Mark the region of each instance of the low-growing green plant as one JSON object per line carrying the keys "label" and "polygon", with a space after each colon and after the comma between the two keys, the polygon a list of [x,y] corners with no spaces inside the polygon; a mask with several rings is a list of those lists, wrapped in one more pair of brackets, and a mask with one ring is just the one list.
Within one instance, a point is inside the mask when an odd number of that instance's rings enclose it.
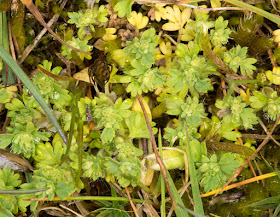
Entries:
{"label": "low-growing green plant", "polygon": [[[254,129],[260,118],[260,111],[267,114],[268,118],[275,121],[279,114],[279,98],[276,91],[266,86],[269,81],[277,85],[276,71],[259,74],[256,81],[256,88],[252,93],[242,94],[234,80],[243,76],[254,77],[256,59],[248,56],[248,48],[228,43],[232,31],[228,26],[228,21],[219,15],[215,20],[207,14],[198,12],[191,15],[190,9],[181,6],[149,5],[151,11],[145,16],[140,12],[133,12],[133,19],[127,21],[131,13],[132,0],[119,0],[107,7],[94,3],[90,9],[68,13],[68,24],[74,24],[79,31],[75,34],[69,28],[65,35],[67,44],[87,52],[93,51],[93,42],[98,37],[94,45],[107,55],[106,61],[110,62],[113,73],[104,89],[106,93],[99,93],[91,99],[84,94],[81,87],[68,80],[58,80],[39,71],[33,78],[33,83],[65,132],[54,128],[35,99],[30,93],[27,87],[23,87],[23,93],[10,101],[11,95],[6,89],[0,88],[1,97],[0,102],[4,104],[11,121],[6,134],[0,134],[1,149],[10,146],[11,150],[29,159],[35,165],[31,181],[21,184],[17,175],[6,169],[0,171],[0,181],[3,185],[1,189],[9,188],[34,189],[49,188],[45,191],[38,192],[25,196],[15,196],[9,202],[6,197],[0,199],[0,208],[8,215],[18,212],[18,206],[23,212],[29,204],[33,212],[39,201],[16,201],[24,198],[53,199],[57,195],[61,200],[84,188],[82,178],[94,180],[103,178],[112,183],[117,182],[122,187],[142,185],[141,181],[143,162],[148,162],[147,167],[153,170],[160,170],[154,155],[143,156],[143,152],[138,145],[141,138],[150,138],[145,118],[136,96],[141,95],[147,111],[148,118],[151,123],[153,133],[157,134],[156,121],[164,128],[164,137],[167,141],[167,146],[172,146],[178,150],[167,149],[162,152],[163,161],[167,169],[185,169],[186,154],[192,158],[193,169],[191,176],[196,177],[205,192],[221,188],[230,178],[246,157],[228,152],[207,153],[207,142],[221,142],[236,141],[241,135],[240,130]],[[74,51],[63,45],[61,54],[76,63],[79,68],[90,63],[91,55]],[[230,89],[224,99],[205,100],[216,92],[215,88],[220,80],[226,81]],[[108,15],[113,16],[118,13],[117,23],[133,25],[127,32],[123,32],[113,24],[108,25]],[[45,60],[40,67],[55,75],[59,75],[63,68],[58,66],[52,67],[52,62]],[[99,209],[99,215],[112,215],[127,216],[128,214],[117,210]],[[175,37],[162,33],[161,29],[178,33]],[[223,76],[224,66],[236,74]],[[145,24],[141,25],[135,21],[137,17],[143,19]],[[124,209],[124,204],[113,204],[118,209]],[[158,22],[162,22],[162,26],[152,21],[152,16]],[[13,181],[7,182],[1,172]],[[113,205],[109,203],[102,203],[106,208]],[[58,136],[57,131],[62,134],[63,142]],[[120,34],[126,43],[121,43]],[[207,109],[207,103],[213,104]],[[67,144],[66,134],[70,138]],[[111,32],[114,37],[107,37]],[[106,63],[100,60],[100,65]]]}

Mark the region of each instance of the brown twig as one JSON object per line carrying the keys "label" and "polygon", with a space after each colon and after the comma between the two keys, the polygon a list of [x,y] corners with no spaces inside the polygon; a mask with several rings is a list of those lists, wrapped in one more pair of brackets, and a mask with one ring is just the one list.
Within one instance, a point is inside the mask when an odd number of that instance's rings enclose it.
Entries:
{"label": "brown twig", "polygon": [[50,72],[49,72],[40,66],[38,64],[37,67],[40,71],[49,76],[55,79],[60,80],[75,81],[77,80],[71,77],[61,76],[53,74]]}
{"label": "brown twig", "polygon": [[43,18],[38,9],[33,3],[32,0],[21,0],[22,2],[30,11],[43,26],[52,34],[54,38],[55,38],[63,45],[78,52],[90,55],[91,53],[81,50],[70,45],[65,42],[59,37],[53,31],[46,23]]}
{"label": "brown twig", "polygon": [[139,102],[143,112],[147,126],[150,136],[150,138],[152,142],[154,151],[156,158],[157,161],[160,167],[161,172],[163,176],[164,180],[166,184],[167,189],[171,199],[173,208],[176,209],[176,205],[171,190],[169,183],[167,179],[167,175],[165,169],[165,167],[161,158],[158,151],[155,139],[153,134],[152,131],[151,125],[145,108],[141,98],[139,95],[140,94],[137,94],[137,98]]}
{"label": "brown twig", "polygon": [[225,189],[224,188],[228,186],[232,181],[234,179],[240,174],[243,169],[247,164],[259,151],[269,140],[269,138],[272,134],[280,120],[280,115],[279,115],[273,126],[271,130],[267,135],[263,141],[259,146],[254,152],[242,166],[237,169],[232,177],[228,181],[214,196],[215,197],[221,192]]}
{"label": "brown twig", "polygon": [[[8,22],[8,30],[9,42],[9,46],[11,55],[16,62],[17,60],[15,52],[15,45],[12,33],[12,27],[11,22]],[[18,84],[22,83],[21,82],[19,78],[14,74],[14,75],[16,78]],[[21,85],[17,86],[19,87],[19,92],[22,93],[22,87]]]}
{"label": "brown twig", "polygon": [[185,6],[193,9],[207,11],[213,11],[224,10],[222,11],[229,10],[241,10],[245,11],[248,10],[243,8],[237,7],[222,7],[208,8],[204,8],[202,7],[189,4],[188,4],[185,2],[191,3],[191,1],[174,0],[170,1],[162,0],[137,0],[140,2],[154,3],[165,4],[175,4]]}
{"label": "brown twig", "polygon": [[[259,122],[261,126],[264,130],[266,134],[268,134],[267,129],[263,122],[259,119]],[[280,146],[280,143],[277,141],[271,136],[270,137],[270,138],[273,142],[279,146]]]}
{"label": "brown twig", "polygon": [[134,204],[132,200],[129,192],[126,186],[125,189],[127,195],[132,208],[134,212],[136,217],[140,217]]}
{"label": "brown twig", "polygon": [[[152,216],[156,217],[160,217],[155,209],[151,204],[145,203],[144,204],[144,205],[152,215]],[[142,189],[141,190],[141,191],[143,195],[145,200],[149,200],[149,197],[147,193]],[[141,196],[140,192],[139,195]]]}
{"label": "brown twig", "polygon": [[[252,134],[242,134],[242,136],[240,137],[249,138],[260,140],[264,140],[266,137],[266,135]],[[273,139],[277,140],[275,139],[280,140],[280,136],[276,135],[272,136],[268,139],[270,139],[275,138]]]}
{"label": "brown twig", "polygon": [[[36,46],[40,40],[47,31],[47,30],[45,27],[37,36],[34,40],[34,41],[32,45],[27,46],[23,53],[19,62],[21,64],[23,63],[26,58],[30,53]],[[57,21],[59,17],[58,13],[57,15],[56,13],[49,21],[47,24],[50,28],[53,24],[53,23]],[[65,0],[61,3],[60,8],[62,9],[64,8],[68,0]]]}
{"label": "brown twig", "polygon": [[[252,164],[250,160],[248,163],[251,171],[255,178],[257,176]],[[240,145],[244,146],[243,142],[241,138],[242,137],[238,137],[238,142],[239,140]],[[238,132],[238,129],[237,128],[233,129],[237,132]],[[246,157],[246,160],[248,160],[248,156],[244,156]]]}

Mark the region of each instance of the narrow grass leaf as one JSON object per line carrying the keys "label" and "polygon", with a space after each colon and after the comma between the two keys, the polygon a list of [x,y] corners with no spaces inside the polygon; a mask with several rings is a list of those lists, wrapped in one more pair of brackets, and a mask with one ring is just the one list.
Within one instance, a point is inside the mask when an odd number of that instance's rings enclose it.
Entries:
{"label": "narrow grass leaf", "polygon": [[39,192],[47,191],[50,188],[43,188],[41,189],[35,189],[21,190],[23,189],[15,190],[0,190],[0,195],[13,195],[28,194],[33,194]]}
{"label": "narrow grass leaf", "polygon": [[[198,184],[197,175],[194,162],[192,156],[189,140],[187,138],[187,154],[189,170],[190,177],[192,190],[193,197],[194,203],[195,211],[200,214],[204,214],[204,212],[202,200],[200,196],[199,186]],[[188,131],[187,134],[188,136]],[[186,129],[187,131],[187,128]]]}
{"label": "narrow grass leaf", "polygon": [[[187,211],[186,211],[181,207],[185,207],[183,202],[179,194],[173,181],[171,176],[170,175],[167,169],[166,168],[166,173],[169,184],[171,189],[176,207],[175,212],[177,217],[187,217],[189,216]],[[178,204],[180,205],[182,206],[178,206]]]}
{"label": "narrow grass leaf", "polygon": [[272,217],[277,217],[280,211],[280,204],[278,204],[278,205],[274,212]]}
{"label": "narrow grass leaf", "polygon": [[[165,185],[164,180],[162,174],[160,174],[160,178],[159,181],[160,179],[161,193],[161,217],[165,217],[166,216],[165,199]],[[159,153],[161,158],[163,157],[162,154],[162,139],[161,130],[159,129],[158,137],[158,141]]]}
{"label": "narrow grass leaf", "polygon": [[278,196],[270,197],[249,205],[246,207],[255,207],[264,209],[275,208],[276,208],[277,204],[279,204],[280,202],[280,195]]}
{"label": "narrow grass leaf", "polygon": [[178,206],[179,206],[183,209],[185,210],[190,214],[191,214],[196,217],[206,217],[206,216],[195,212],[185,207],[181,207],[181,206],[179,203]]}

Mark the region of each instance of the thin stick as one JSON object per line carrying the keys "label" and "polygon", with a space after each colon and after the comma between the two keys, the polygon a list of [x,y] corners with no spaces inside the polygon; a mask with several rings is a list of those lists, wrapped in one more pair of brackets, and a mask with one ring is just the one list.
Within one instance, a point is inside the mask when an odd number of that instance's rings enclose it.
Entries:
{"label": "thin stick", "polygon": [[161,172],[163,176],[164,180],[166,184],[167,189],[171,199],[173,208],[176,209],[176,205],[171,190],[169,183],[167,179],[167,175],[165,169],[162,159],[160,158],[156,143],[154,136],[152,132],[151,124],[150,124],[148,116],[146,110],[142,101],[139,95],[140,94],[137,94],[137,98],[139,102],[143,112],[146,122],[150,136],[153,146],[154,151],[156,158],[157,161],[160,167]]}
{"label": "thin stick", "polygon": [[52,34],[54,38],[56,38],[60,43],[69,48],[81,53],[88,54],[90,55],[90,53],[76,48],[70,45],[65,42],[53,32],[53,30],[47,25],[42,16],[37,8],[33,3],[32,0],[21,0],[21,1],[30,11],[43,26]]}
{"label": "thin stick", "polygon": [[[251,171],[253,174],[255,178],[257,176],[252,164],[250,160],[248,163]],[[242,137],[238,137],[238,142],[239,140],[240,145],[244,146],[243,142],[241,138]],[[233,129],[237,132],[238,132],[238,129],[236,128]],[[248,160],[248,156],[244,156],[246,157],[246,160]]]}
{"label": "thin stick", "polygon": [[[153,204],[144,203],[143,206],[144,204],[144,208],[145,206],[147,210],[148,208],[148,210],[152,215],[154,217],[160,217],[155,209],[152,205]],[[141,190],[141,191],[144,197],[144,199],[148,201],[149,199],[148,193],[142,189]],[[140,197],[142,195],[139,193],[138,193]],[[142,199],[141,197],[139,198]]]}
{"label": "thin stick", "polygon": [[77,80],[71,77],[61,76],[53,74],[50,72],[46,70],[39,65],[37,65],[37,68],[42,72],[48,76],[53,78],[57,80],[64,80],[71,81],[75,81]]}
{"label": "thin stick", "polygon": [[[260,140],[264,140],[266,137],[266,135],[252,134],[242,134],[241,137],[248,138],[250,138]],[[275,140],[278,139],[279,141],[280,137],[280,136],[276,135],[272,136],[268,139],[270,139],[274,138]]]}
{"label": "thin stick", "polygon": [[[264,130],[267,135],[268,133],[267,129],[263,122],[259,119],[259,122],[262,127]],[[274,141],[273,142],[279,146],[280,146],[280,143],[277,141],[271,136],[270,135],[270,139]]]}
{"label": "thin stick", "polygon": [[[15,61],[17,60],[15,52],[15,44],[13,38],[12,31],[12,27],[11,22],[8,22],[8,28],[9,38],[9,42],[10,52],[12,56]],[[15,75],[18,84],[22,83],[21,82],[20,79],[16,76]],[[19,92],[22,93],[22,86],[19,86]]]}
{"label": "thin stick", "polygon": [[247,160],[243,165],[236,170],[234,174],[228,181],[214,196],[215,197],[227,187],[232,181],[234,179],[240,174],[243,169],[247,164],[259,151],[269,140],[269,138],[272,134],[280,120],[280,115],[279,115],[273,126],[271,130],[267,135],[263,141],[250,157]]}
{"label": "thin stick", "polygon": [[[47,30],[45,27],[37,36],[34,40],[33,44],[26,47],[26,49],[25,49],[19,62],[21,65],[30,53],[37,45],[40,40],[47,31]],[[56,13],[49,21],[47,24],[50,28],[53,24],[53,23],[57,21],[59,17],[58,13],[57,15]],[[65,0],[61,3],[60,8],[63,9],[66,4],[68,0]]]}
{"label": "thin stick", "polygon": [[[177,0],[173,1],[157,0],[138,0],[138,2],[156,3],[163,4],[175,4],[185,6],[194,9],[206,11],[210,11],[225,10],[241,10],[245,11],[248,10],[240,7],[221,7],[209,8],[205,8],[189,4],[185,3],[182,2],[184,1]],[[187,1],[190,2],[192,1]]]}
{"label": "thin stick", "polygon": [[125,189],[127,195],[132,208],[134,212],[136,217],[140,217],[134,204],[132,200],[129,192],[126,186]]}
{"label": "thin stick", "polygon": [[83,215],[82,215],[67,207],[61,204],[60,203],[60,207],[61,207],[69,211],[70,212],[71,212],[77,216],[79,217],[83,217]]}

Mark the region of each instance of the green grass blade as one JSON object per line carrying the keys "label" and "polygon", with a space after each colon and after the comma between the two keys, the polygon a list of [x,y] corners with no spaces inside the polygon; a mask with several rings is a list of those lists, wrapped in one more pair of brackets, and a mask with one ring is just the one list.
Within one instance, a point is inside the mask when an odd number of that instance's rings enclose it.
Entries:
{"label": "green grass blade", "polygon": [[[71,197],[66,197],[62,200],[57,197],[55,197],[51,200],[47,199],[49,198],[38,199],[37,201],[60,201],[77,200],[82,200],[105,201],[114,201],[125,202],[129,202],[129,199],[125,197],[120,197],[102,196],[69,196]],[[132,201],[135,203],[152,203],[148,200],[136,199],[132,198]]]}
{"label": "green grass blade", "polygon": [[[6,12],[1,12],[0,14],[1,20],[0,18],[1,25],[0,29],[1,39],[1,44],[5,49],[5,50],[9,52],[9,41],[8,32],[7,19]],[[14,75],[11,69],[9,68],[8,67],[8,72],[6,75],[6,69],[5,64],[3,64],[2,73],[2,80],[4,84],[12,84],[16,83]]]}
{"label": "green grass blade", "polygon": [[41,106],[44,111],[49,118],[53,125],[57,130],[62,139],[65,143],[67,146],[67,139],[63,132],[63,131],[53,114],[51,110],[48,106],[45,101],[36,88],[28,77],[13,58],[10,55],[1,45],[0,47],[0,56],[4,62],[6,62],[12,70],[30,92]]}
{"label": "green grass blade", "polygon": [[[175,212],[177,217],[189,217],[188,212],[183,209],[182,207],[185,207],[183,202],[180,196],[172,179],[172,178],[169,173],[167,169],[166,168],[166,173],[167,177],[170,187],[172,193],[175,201],[176,207]],[[179,204],[180,206],[177,205]]]}
{"label": "green grass blade", "polygon": [[[194,162],[192,156],[189,140],[187,138],[187,154],[189,171],[191,184],[193,197],[194,203],[195,212],[199,213],[200,214],[204,214],[203,204],[201,199],[200,196],[199,186],[198,184],[197,175]],[[187,130],[187,134],[188,136],[188,132]]]}
{"label": "green grass blade", "polygon": [[277,196],[266,198],[262,200],[246,206],[244,207],[254,207],[263,209],[276,208],[277,204],[279,204],[280,202],[280,195],[278,196]]}
{"label": "green grass blade", "polygon": [[199,214],[187,208],[183,207],[179,204],[177,205],[179,206],[183,209],[185,210],[190,214],[191,214],[196,217],[207,217],[205,215]]}
{"label": "green grass blade", "polygon": [[[162,174],[160,174],[160,178],[161,194],[161,217],[165,217],[166,216],[165,199],[165,184]],[[161,158],[163,157],[162,154],[162,139],[161,130],[159,129],[158,137],[158,141],[159,153]]]}
{"label": "green grass blade", "polygon": [[0,195],[13,195],[28,194],[32,194],[40,192],[46,191],[50,188],[43,188],[41,189],[34,189],[24,190],[20,189],[16,190],[0,190]]}
{"label": "green grass blade", "polygon": [[78,145],[78,168],[76,182],[75,186],[77,186],[80,179],[80,177],[82,173],[82,166],[83,150],[83,125],[84,123],[80,117],[79,109],[78,108],[78,104],[76,100],[75,104],[78,116],[78,129],[77,127],[78,133],[78,137],[77,141]]}
{"label": "green grass blade", "polygon": [[278,204],[277,208],[276,208],[272,217],[277,217],[280,211],[280,204]]}
{"label": "green grass blade", "polygon": [[223,0],[226,2],[230,3],[239,7],[244,8],[255,13],[264,17],[279,25],[280,25],[280,18],[273,14],[261,9],[246,3],[239,0]]}

